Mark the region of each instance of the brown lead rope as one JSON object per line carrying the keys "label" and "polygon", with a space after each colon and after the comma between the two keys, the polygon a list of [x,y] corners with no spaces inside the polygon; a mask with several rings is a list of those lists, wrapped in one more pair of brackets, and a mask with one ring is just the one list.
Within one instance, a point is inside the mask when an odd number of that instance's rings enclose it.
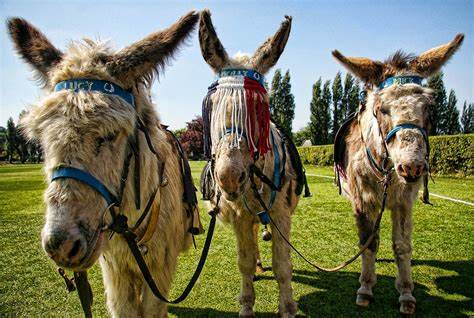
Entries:
{"label": "brown lead rope", "polygon": [[[316,264],[307,259],[283,234],[277,225],[268,213],[271,222],[279,234],[283,239],[291,248],[295,252],[308,264],[313,267],[321,271],[326,272],[336,272],[344,268],[355,261],[370,245],[373,241],[377,234],[380,228],[380,225],[385,208],[388,189],[391,181],[391,171],[386,172],[383,183],[383,195],[380,212],[377,217],[372,233],[366,242],[354,256],[335,267],[331,268],[326,268]],[[257,190],[255,183],[251,177],[252,188],[257,199],[264,209],[267,210],[266,206]]]}

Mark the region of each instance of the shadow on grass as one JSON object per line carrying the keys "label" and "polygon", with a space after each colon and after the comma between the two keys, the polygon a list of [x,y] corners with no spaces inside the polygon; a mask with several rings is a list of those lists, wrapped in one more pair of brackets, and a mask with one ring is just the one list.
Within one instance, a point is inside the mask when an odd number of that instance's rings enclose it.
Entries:
{"label": "shadow on grass", "polygon": [[[378,275],[376,285],[374,289],[375,302],[371,304],[369,308],[360,308],[355,305],[355,294],[359,285],[358,280],[359,272],[347,272],[327,273],[304,270],[294,270],[293,282],[316,287],[317,291],[304,295],[297,300],[299,309],[305,316],[330,317],[399,317],[398,293],[395,288],[395,278],[387,275]],[[467,317],[466,312],[473,310],[474,306],[473,300],[474,292],[474,261],[448,261],[426,260],[413,260],[413,266],[427,266],[455,272],[435,279],[436,288],[447,294],[451,297],[441,297],[430,294],[428,288],[424,285],[415,282],[414,296],[417,300],[417,317]],[[170,307],[169,311],[179,317],[183,316],[194,317],[237,317],[239,313],[222,311],[209,308],[194,309],[179,307]],[[276,317],[276,313],[258,312],[257,317]],[[263,276],[258,276],[257,281],[273,280],[273,277]],[[393,262],[393,260],[378,260],[379,263]]]}
{"label": "shadow on grass", "polygon": [[[358,280],[359,272],[349,272],[327,273],[296,270],[294,274],[294,281],[316,287],[321,290],[302,296],[298,301],[300,310],[308,315],[329,316],[372,316],[377,317],[398,316],[398,293],[395,288],[395,277],[383,275],[377,275],[377,283],[374,289],[375,302],[365,309],[355,305],[355,297],[356,291],[359,286]],[[465,261],[413,260],[413,266],[428,266],[456,272],[445,276],[437,277],[434,281],[437,289],[451,295],[448,297],[441,297],[430,294],[426,286],[415,282],[414,296],[417,300],[417,317],[437,317],[441,316],[460,317],[467,317],[466,311],[472,311],[474,307],[473,297],[474,275],[474,261]]]}

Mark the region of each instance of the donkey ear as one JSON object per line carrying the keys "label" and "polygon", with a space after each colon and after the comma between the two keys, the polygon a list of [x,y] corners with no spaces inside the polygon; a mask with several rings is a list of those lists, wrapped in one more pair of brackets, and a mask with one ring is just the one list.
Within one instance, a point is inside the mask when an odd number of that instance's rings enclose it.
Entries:
{"label": "donkey ear", "polygon": [[285,16],[285,20],[281,24],[279,29],[274,36],[269,38],[257,49],[252,58],[252,68],[263,74],[264,74],[272,67],[276,64],[279,58],[283,52],[287,43],[291,29],[292,17],[290,16]]}
{"label": "donkey ear", "polygon": [[190,34],[198,20],[199,16],[195,11],[191,11],[181,18],[167,29],[153,33],[141,40],[123,49],[115,54],[106,65],[111,75],[124,79],[131,78],[135,80],[143,78],[150,82],[156,72],[162,68],[178,49],[178,48]]}
{"label": "donkey ear", "polygon": [[424,77],[428,77],[439,70],[451,57],[459,48],[463,42],[464,36],[463,34],[457,34],[455,38],[450,42],[446,44],[433,48],[423,53],[413,60],[410,64],[410,69],[420,75]]}
{"label": "donkey ear", "polygon": [[50,43],[48,39],[36,28],[25,20],[24,19],[15,17],[8,19],[7,24],[8,31],[18,54],[29,64],[33,66],[41,80],[47,81],[49,70],[61,61],[62,57],[62,53]]}
{"label": "donkey ear", "polygon": [[218,72],[228,63],[229,59],[228,55],[218,37],[212,23],[210,10],[206,9],[201,12],[199,30],[199,39],[202,56],[209,66],[216,72]]}
{"label": "donkey ear", "polygon": [[377,61],[373,61],[367,58],[353,57],[346,57],[337,50],[333,50],[332,54],[345,68],[366,83],[371,84],[377,84],[381,81],[384,67],[383,68],[383,63]]}

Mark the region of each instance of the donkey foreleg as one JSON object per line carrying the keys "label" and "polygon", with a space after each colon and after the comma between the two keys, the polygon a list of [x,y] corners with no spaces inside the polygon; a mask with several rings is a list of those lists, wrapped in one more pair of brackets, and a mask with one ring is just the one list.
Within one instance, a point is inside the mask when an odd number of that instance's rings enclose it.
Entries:
{"label": "donkey foreleg", "polygon": [[253,220],[251,216],[243,214],[243,216],[239,217],[234,220],[234,230],[237,238],[238,260],[238,265],[241,275],[241,290],[240,299],[241,309],[239,315],[241,317],[254,317],[253,307],[255,302],[255,295],[253,283],[253,279],[255,275],[257,260],[257,248]]}
{"label": "donkey foreleg", "polygon": [[295,317],[297,312],[297,305],[293,298],[293,293],[291,284],[292,276],[292,265],[290,255],[290,248],[287,242],[283,239],[282,235],[286,238],[289,240],[290,236],[291,224],[290,214],[287,209],[284,211],[274,211],[278,213],[271,215],[274,221],[281,232],[282,236],[278,232],[273,223],[271,223],[272,237],[272,268],[279,286],[279,312],[282,317]]}
{"label": "donkey foreleg", "polygon": [[396,263],[398,268],[398,274],[396,280],[395,285],[400,294],[399,300],[401,313],[406,314],[413,314],[415,311],[415,307],[416,301],[412,294],[414,287],[411,272],[412,244],[411,239],[412,230],[413,226],[412,221],[412,214],[411,209],[405,208],[401,208],[397,209],[393,209],[392,216],[392,246]]}
{"label": "donkey foreleg", "polygon": [[120,266],[117,264],[108,264],[114,260],[107,261],[101,256],[100,261],[103,277],[105,290],[107,307],[112,317],[140,317],[140,309],[138,289],[135,282],[140,281],[138,277],[133,276],[132,272],[124,266]]}
{"label": "donkey foreleg", "polygon": [[259,245],[258,247],[258,243],[259,227],[260,229],[259,223],[255,223],[254,226],[254,235],[256,247],[257,247],[256,254],[257,261],[256,266],[256,273],[259,274],[266,272],[263,266],[260,254]]}
{"label": "donkey foreleg", "polygon": [[[377,279],[376,275],[375,266],[376,257],[379,243],[379,234],[378,231],[369,246],[362,254],[362,267],[360,277],[359,276],[360,287],[357,292],[356,304],[360,306],[367,307],[373,299],[373,293],[372,289],[376,283]],[[372,234],[375,222],[375,217],[372,213],[368,213],[361,211],[356,211],[356,223],[358,228],[359,240],[359,246],[360,248],[365,245]]]}

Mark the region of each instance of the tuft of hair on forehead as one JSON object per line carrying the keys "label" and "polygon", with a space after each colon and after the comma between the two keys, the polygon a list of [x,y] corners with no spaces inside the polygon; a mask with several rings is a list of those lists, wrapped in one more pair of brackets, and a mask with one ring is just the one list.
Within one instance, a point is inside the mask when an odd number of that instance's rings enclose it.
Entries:
{"label": "tuft of hair on forehead", "polygon": [[401,50],[398,50],[393,54],[388,57],[384,62],[384,64],[389,65],[397,69],[403,69],[408,67],[410,63],[414,60],[416,56],[412,53],[407,53]]}

